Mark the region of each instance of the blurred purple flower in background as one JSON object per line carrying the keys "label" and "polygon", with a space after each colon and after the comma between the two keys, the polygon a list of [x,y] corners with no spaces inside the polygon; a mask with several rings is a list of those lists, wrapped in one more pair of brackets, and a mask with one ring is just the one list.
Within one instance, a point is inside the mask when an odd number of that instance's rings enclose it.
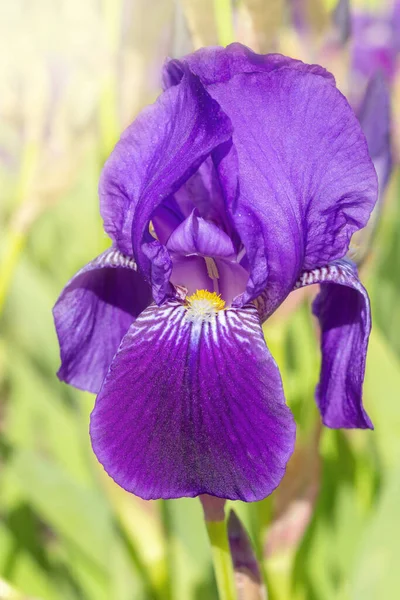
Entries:
{"label": "blurred purple flower in background", "polygon": [[310,65],[279,55],[257,55],[237,43],[225,48],[205,48],[180,60],[168,61],[164,71],[165,92],[125,131],[104,168],[100,184],[100,205],[106,231],[114,246],[83,268],[64,289],[53,311],[63,360],[58,377],[78,387],[98,393],[90,427],[93,449],[109,475],[125,489],[144,498],[169,498],[202,494],[249,501],[264,498],[278,486],[294,446],[295,424],[285,401],[279,371],[265,343],[261,324],[273,313],[293,289],[318,282],[322,286],[313,308],[321,327],[322,368],[316,397],[323,421],[328,427],[373,427],[360,400],[371,320],[368,297],[351,262],[344,259],[353,233],[366,225],[377,198],[377,179],[359,122],[329,73],[317,65]]}
{"label": "blurred purple flower in background", "polygon": [[398,57],[400,49],[400,2],[396,0],[388,11],[379,13],[375,11],[367,12],[354,12],[351,21],[352,43],[352,54],[351,59],[353,75],[356,79],[353,84],[360,86],[364,85],[377,71],[381,71],[389,81],[393,79],[398,68]]}
{"label": "blurred purple flower in background", "polygon": [[317,56],[320,63],[337,72],[345,93],[359,120],[368,144],[368,149],[378,176],[379,190],[379,200],[367,226],[353,236],[349,255],[358,266],[362,264],[371,251],[371,241],[378,223],[385,192],[389,182],[393,167],[391,98],[393,81],[399,65],[400,35],[400,0],[380,6],[380,12],[353,10],[350,0],[338,0],[328,22],[324,24],[324,35],[320,44],[312,30],[310,6],[308,0],[290,0],[291,20],[302,43],[303,60],[311,60],[312,56]]}
{"label": "blurred purple flower in background", "polygon": [[391,109],[392,86],[399,66],[400,36],[400,2],[396,0],[382,12],[354,12],[351,17],[350,58],[349,98],[355,110],[367,140],[369,152],[378,175],[379,199],[367,227],[354,236],[350,255],[359,265],[363,262],[371,245],[371,240],[376,228],[382,205],[393,167],[392,137],[391,132],[393,127]]}
{"label": "blurred purple flower in background", "polygon": [[363,229],[355,233],[352,239],[349,256],[360,266],[367,256],[371,247],[371,241],[378,223],[385,192],[390,180],[393,167],[393,160],[391,138],[391,117],[390,94],[389,88],[381,71],[377,71],[371,76],[364,95],[356,113],[367,141],[369,153],[374,165],[378,178],[378,199],[367,226]]}

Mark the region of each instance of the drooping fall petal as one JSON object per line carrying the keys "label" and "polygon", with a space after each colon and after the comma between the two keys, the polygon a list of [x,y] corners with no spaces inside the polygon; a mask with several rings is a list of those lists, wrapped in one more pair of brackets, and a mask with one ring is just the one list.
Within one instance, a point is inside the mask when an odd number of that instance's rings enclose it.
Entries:
{"label": "drooping fall petal", "polygon": [[321,346],[322,358],[320,380],[315,393],[324,425],[334,428],[374,428],[362,404],[362,387],[364,379],[366,356],[371,325],[370,305],[367,292],[359,281],[356,268],[348,261],[343,260],[302,274],[296,287],[320,283],[321,291],[314,302],[313,311],[318,318],[321,329]]}
{"label": "drooping fall petal", "polygon": [[134,261],[111,248],[89,263],[74,276],[64,289],[53,310],[56,329],[60,344],[61,364],[58,374],[60,379],[81,389],[97,393],[122,338],[133,321],[151,301],[151,289],[138,272]]}
{"label": "drooping fall petal", "polygon": [[187,307],[175,302],[170,302],[160,307],[150,306],[133,324],[125,337],[113,362],[97,400],[91,419],[91,436],[94,451],[107,472],[123,488],[144,498],[170,498],[208,494],[230,499],[255,500],[268,496],[279,483],[293,449],[295,433],[293,418],[285,403],[279,371],[265,344],[257,313],[253,306],[219,311],[211,321],[193,321],[187,318]]}

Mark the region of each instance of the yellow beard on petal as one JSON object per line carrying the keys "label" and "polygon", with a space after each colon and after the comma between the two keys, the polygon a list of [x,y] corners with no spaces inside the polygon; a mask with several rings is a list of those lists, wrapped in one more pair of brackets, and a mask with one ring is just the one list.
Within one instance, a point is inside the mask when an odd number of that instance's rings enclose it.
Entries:
{"label": "yellow beard on petal", "polygon": [[217,312],[225,308],[225,302],[219,295],[214,292],[210,292],[207,290],[197,290],[193,295],[186,297],[187,311],[187,318],[192,321],[210,321],[217,313]]}

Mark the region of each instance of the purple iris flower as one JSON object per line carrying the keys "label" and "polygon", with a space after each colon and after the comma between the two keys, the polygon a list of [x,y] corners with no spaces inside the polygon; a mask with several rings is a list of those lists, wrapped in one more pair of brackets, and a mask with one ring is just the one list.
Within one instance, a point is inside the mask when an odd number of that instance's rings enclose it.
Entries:
{"label": "purple iris flower", "polygon": [[367,293],[359,281],[353,264],[344,259],[352,234],[366,224],[377,198],[377,179],[359,122],[327,70],[279,55],[257,55],[237,43],[225,48],[208,48],[166,64],[164,72],[165,92],[127,128],[104,167],[100,183],[100,205],[106,231],[112,240],[112,247],[86,266],[65,287],[53,311],[61,349],[60,379],[98,394],[89,427],[94,451],[109,475],[123,488],[144,498],[171,498],[204,494],[249,501],[258,500],[270,494],[281,481],[295,442],[295,423],[285,401],[280,372],[264,341],[262,324],[294,289],[311,284],[322,284],[313,308],[321,327],[322,367],[316,397],[323,421],[328,427],[373,427],[362,405],[361,393],[371,320]]}

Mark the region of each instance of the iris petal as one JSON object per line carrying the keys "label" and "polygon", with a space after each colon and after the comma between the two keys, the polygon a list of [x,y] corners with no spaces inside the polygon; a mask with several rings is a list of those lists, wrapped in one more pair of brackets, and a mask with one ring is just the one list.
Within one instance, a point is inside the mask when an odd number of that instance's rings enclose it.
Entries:
{"label": "iris petal", "polygon": [[313,312],[318,317],[321,329],[321,343],[322,359],[320,379],[316,392],[317,402],[325,425],[332,428],[374,428],[362,404],[362,388],[364,377],[366,356],[371,325],[371,319],[369,299],[366,291],[358,279],[356,267],[348,261],[341,260],[324,267],[303,273],[296,285],[298,287],[317,283],[321,283],[321,290],[313,304]]}
{"label": "iris petal", "polygon": [[214,261],[215,262],[218,274],[218,292],[228,305],[231,305],[235,298],[244,292],[249,278],[249,274],[239,263],[219,258]]}
{"label": "iris petal", "polygon": [[173,267],[171,277],[171,282],[175,285],[187,289],[188,296],[197,291],[195,290],[204,289],[211,292],[215,291],[213,280],[210,278],[206,262],[203,257],[197,256],[185,256],[183,257],[177,256],[173,258]]}
{"label": "iris petal", "polygon": [[134,261],[111,248],[81,269],[65,287],[53,310],[55,323],[60,346],[61,364],[58,374],[60,379],[81,389],[98,393],[109,366],[122,338],[137,315],[151,303],[151,290],[137,271]]}
{"label": "iris petal", "polygon": [[232,224],[229,219],[227,214],[223,192],[219,183],[218,175],[213,162],[213,154],[204,161],[196,172],[183,185],[176,193],[175,197],[181,209],[185,216],[189,216],[193,208],[197,208],[200,216],[217,224],[229,234],[232,235]]}
{"label": "iris petal", "polygon": [[234,257],[235,249],[231,240],[228,235],[213,223],[207,221],[198,215],[197,211],[193,210],[191,215],[181,224],[177,227],[168,240],[167,247],[169,251],[184,255],[191,254],[198,254],[211,257],[221,257],[230,258]]}
{"label": "iris petal", "polygon": [[[120,250],[126,254],[134,255],[142,271],[151,278],[151,261],[143,246],[149,242],[148,225],[153,213],[162,202],[176,192],[218,145],[229,139],[231,134],[231,123],[193,74],[187,72],[179,85],[163,93],[154,105],[144,110],[130,127],[126,129],[103,169],[100,184],[100,200],[105,229]],[[157,300],[167,293],[169,274],[165,269],[164,289],[158,280],[155,295]],[[164,268],[157,265],[157,277]]]}
{"label": "iris petal", "polygon": [[310,269],[345,256],[352,233],[365,225],[376,200],[377,192],[376,174],[368,152],[366,141],[355,115],[342,94],[323,77],[294,69],[284,68],[271,73],[239,74],[227,82],[210,86],[209,91],[230,118],[234,128],[233,145],[229,153],[221,159],[219,170],[233,220],[246,250],[251,269],[247,291],[241,302],[256,298],[264,287],[268,288],[270,311],[274,310],[291,290],[302,269]]}
{"label": "iris petal", "polygon": [[160,307],[150,306],[133,324],[125,337],[113,362],[97,400],[91,419],[91,436],[94,451],[106,470],[121,487],[144,498],[170,498],[208,493],[219,497],[251,501],[264,498],[279,484],[294,446],[295,428],[292,416],[285,403],[279,371],[265,344],[257,313],[253,306],[220,311],[209,321],[196,322],[188,320],[186,306],[171,301]]}
{"label": "iris petal", "polygon": [[310,269],[346,255],[351,235],[366,224],[377,197],[377,183],[374,169],[368,154],[365,138],[352,110],[345,99],[335,87],[333,77],[321,67],[305,64],[280,55],[257,55],[238,43],[225,48],[210,48],[201,50],[178,61],[170,61],[165,68],[165,85],[176,85],[188,67],[195,73],[231,120],[234,130],[230,150],[227,145],[214,150],[214,156],[231,217],[245,247],[251,271],[246,293],[237,301],[239,305],[257,297],[267,285],[271,313],[290,291],[302,269]]}
{"label": "iris petal", "polygon": [[184,214],[182,212],[180,207],[173,196],[171,196],[162,203],[155,211],[152,216],[152,221],[155,236],[161,244],[165,245],[171,234],[180,224],[185,218]]}
{"label": "iris petal", "polygon": [[289,68],[316,74],[326,78],[331,84],[335,85],[334,76],[319,65],[309,65],[302,62],[280,54],[257,54],[247,47],[239,43],[234,43],[225,47],[211,47],[203,48],[178,60],[170,60],[165,64],[163,75],[164,86],[168,88],[180,82],[187,66],[206,85],[228,81],[240,73],[267,73],[284,68]]}

